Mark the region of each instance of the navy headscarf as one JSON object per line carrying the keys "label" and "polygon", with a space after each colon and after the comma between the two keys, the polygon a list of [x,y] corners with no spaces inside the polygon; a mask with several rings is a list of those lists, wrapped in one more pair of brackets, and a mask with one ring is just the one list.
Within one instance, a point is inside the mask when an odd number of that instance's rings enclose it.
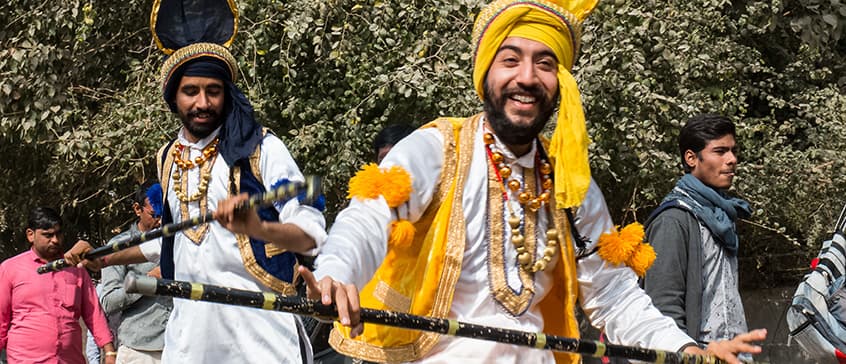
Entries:
{"label": "navy headscarf", "polygon": [[223,114],[224,121],[219,136],[218,151],[230,168],[240,160],[249,158],[262,139],[262,126],[255,120],[253,107],[244,95],[232,82],[232,76],[225,62],[217,58],[200,56],[187,62],[174,70],[164,89],[164,98],[172,112],[177,112],[175,101],[176,92],[183,76],[209,77],[219,79],[224,82],[225,96],[225,102]]}

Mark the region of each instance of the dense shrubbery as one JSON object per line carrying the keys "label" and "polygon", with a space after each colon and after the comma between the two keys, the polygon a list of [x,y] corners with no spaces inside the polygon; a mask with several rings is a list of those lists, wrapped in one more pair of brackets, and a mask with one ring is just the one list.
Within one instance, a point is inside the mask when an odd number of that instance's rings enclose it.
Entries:
{"label": "dense shrubbery", "polygon": [[[776,280],[793,278],[803,267],[801,257],[815,251],[843,203],[844,135],[844,32],[846,6],[834,1],[798,0],[774,2],[686,0],[625,2],[603,1],[586,25],[582,55],[577,69],[592,138],[592,166],[617,221],[643,220],[680,174],[674,144],[679,126],[693,113],[708,111],[729,115],[738,122],[743,151],[742,175],[736,181],[737,192],[753,202],[757,214],[741,226],[748,265]],[[127,197],[136,183],[153,175],[151,156],[179,125],[160,100],[156,76],[161,57],[151,45],[148,26],[149,1],[51,1],[13,0],[0,6],[0,76],[0,228],[4,257],[24,248],[21,232],[26,211],[37,204],[61,206],[71,229],[88,233],[96,242],[109,238],[112,230],[129,221]],[[233,47],[243,75],[239,83],[252,101],[262,122],[285,140],[305,173],[326,175],[332,215],[343,203],[345,181],[359,165],[372,157],[369,146],[373,135],[386,123],[403,122],[419,125],[440,115],[468,115],[481,109],[470,80],[470,31],[481,0],[357,1],[243,1],[240,33]]]}

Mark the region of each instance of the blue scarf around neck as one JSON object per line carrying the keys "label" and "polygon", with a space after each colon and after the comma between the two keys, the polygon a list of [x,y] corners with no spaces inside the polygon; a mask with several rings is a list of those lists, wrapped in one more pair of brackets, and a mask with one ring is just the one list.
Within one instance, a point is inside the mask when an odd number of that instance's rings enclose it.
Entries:
{"label": "blue scarf around neck", "polygon": [[689,209],[708,229],[712,234],[717,242],[733,255],[737,254],[739,243],[734,222],[739,218],[745,218],[751,216],[751,209],[748,203],[742,199],[731,197],[704,184],[692,174],[688,173],[679,179],[674,188],[663,200],[662,204],[677,200],[684,203]]}

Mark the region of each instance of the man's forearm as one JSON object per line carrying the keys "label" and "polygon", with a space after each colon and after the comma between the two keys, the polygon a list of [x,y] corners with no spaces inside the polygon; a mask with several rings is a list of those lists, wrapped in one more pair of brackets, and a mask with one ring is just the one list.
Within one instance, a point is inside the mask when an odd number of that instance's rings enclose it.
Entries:
{"label": "man's forearm", "polygon": [[262,222],[260,228],[249,234],[253,237],[265,241],[274,245],[279,248],[298,253],[304,253],[314,248],[316,244],[313,238],[297,226],[289,223],[267,222]]}
{"label": "man's forearm", "polygon": [[105,265],[109,266],[116,265],[123,265],[143,263],[148,261],[141,251],[140,246],[134,246],[117,252],[104,257],[103,261]]}
{"label": "man's forearm", "polygon": [[107,316],[123,311],[130,303],[130,298],[123,288],[123,282],[125,278],[127,270],[125,266],[114,266],[105,268],[101,272],[101,287],[100,300],[101,306]]}

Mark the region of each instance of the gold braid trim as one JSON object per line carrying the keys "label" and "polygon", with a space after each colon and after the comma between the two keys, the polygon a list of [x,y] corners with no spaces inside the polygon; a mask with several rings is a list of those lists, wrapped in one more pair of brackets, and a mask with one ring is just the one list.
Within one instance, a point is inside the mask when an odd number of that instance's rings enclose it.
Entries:
{"label": "gold braid trim", "polygon": [[[161,147],[157,153],[157,168],[160,182],[163,192],[163,202],[167,202],[167,194],[171,187],[170,185],[174,163],[174,159],[173,152],[176,148],[176,142],[172,142],[169,147],[166,145]],[[182,233],[190,240],[199,246],[208,229],[208,223],[203,225],[183,230]],[[191,218],[188,209],[188,203],[179,202],[180,214],[180,221],[186,221]],[[185,171],[180,179],[174,183],[181,183],[182,191],[188,191],[188,173]],[[204,170],[210,173],[216,158],[213,158],[204,163],[199,172],[201,176]],[[207,211],[207,196],[203,196],[199,201],[200,213],[204,215]],[[176,216],[173,216],[174,222],[176,221]],[[165,157],[162,163],[163,156]]]}
{"label": "gold braid trim", "polygon": [[[263,284],[278,293],[285,295],[297,295],[296,288],[293,284],[281,280],[270,274],[259,265],[253,254],[249,238],[247,235],[239,234],[235,234],[236,238],[245,268],[249,273]],[[299,277],[298,269],[299,263],[294,263],[293,272],[294,270],[292,281],[296,282]]]}
{"label": "gold braid trim", "polygon": [[[249,273],[263,284],[276,292],[286,295],[296,295],[296,287],[291,283],[285,282],[269,273],[259,265],[253,253],[249,237],[243,234],[235,234],[236,239],[245,269]],[[235,191],[240,191],[240,175],[241,171],[239,166],[233,166],[232,174]],[[295,263],[293,267],[293,273],[292,282],[296,282],[299,277],[298,268],[299,263]]]}
{"label": "gold braid trim", "polygon": [[[434,127],[438,129],[444,137],[444,166],[450,166],[455,165],[458,145],[455,137],[456,131],[462,129],[462,124],[454,124],[447,119],[439,119],[422,127]],[[454,180],[456,172],[455,168],[443,168],[440,177],[437,190],[434,194],[429,206],[440,206],[446,198],[449,192],[448,185],[444,185],[443,181],[450,181]]]}
{"label": "gold braid trim", "polygon": [[[461,271],[466,238],[465,234],[466,226],[462,205],[463,187],[473,153],[474,134],[482,114],[478,114],[458,123],[445,118],[434,121],[421,128],[436,127],[444,137],[444,162],[437,189],[424,215],[435,215],[442,203],[452,203],[452,212],[448,227],[448,242],[444,258],[444,264],[438,284],[438,291],[435,296],[429,316],[444,318],[449,314],[455,286]],[[365,342],[347,338],[338,330],[340,324],[336,323],[330,335],[329,342],[332,347],[343,354],[375,362],[406,362],[419,360],[439,341],[440,334],[428,332],[419,332],[417,339],[406,345],[383,347]],[[447,198],[453,189],[453,199]],[[419,235],[427,232],[418,230]]]}
{"label": "gold braid trim", "polygon": [[234,83],[237,79],[238,73],[237,62],[228,49],[220,45],[212,43],[196,43],[181,48],[167,58],[162,66],[160,74],[162,82],[162,90],[165,91],[167,84],[175,70],[182,66],[188,61],[202,57],[211,57],[223,61],[228,67]]}
{"label": "gold braid trim", "polygon": [[[519,294],[515,294],[513,290],[508,286],[506,275],[507,264],[505,262],[505,244],[512,244],[504,238],[504,230],[503,217],[504,211],[503,190],[499,187],[502,183],[497,179],[492,163],[486,163],[488,167],[488,185],[490,209],[488,215],[488,222],[490,229],[488,265],[491,282],[492,297],[498,302],[513,316],[519,316],[527,310],[535,292],[534,281],[534,274],[518,266],[519,276],[522,287]],[[523,235],[525,239],[525,248],[533,257],[537,257],[537,232],[535,227],[540,209],[536,212],[529,211],[527,206],[523,212],[524,218]],[[523,169],[525,191],[536,196],[536,184],[535,171],[532,167]]]}
{"label": "gold braid trim", "polygon": [[[150,27],[154,41],[159,49],[166,55],[170,55],[175,52],[173,49],[167,48],[164,45],[156,32],[156,26],[161,3],[162,0],[155,0],[152,9],[150,19]],[[228,48],[233,42],[238,29],[239,21],[239,12],[234,0],[226,0],[233,15],[233,29],[232,34],[229,39],[225,41],[222,45]]]}
{"label": "gold braid trim", "polygon": [[[169,145],[164,145],[158,150],[156,158],[157,168],[160,184],[162,187],[163,194],[162,199],[163,203],[167,203],[167,195],[169,188],[169,184],[174,163],[174,157],[172,153],[176,146],[176,142],[174,141]],[[162,156],[166,157],[164,161],[162,161]]]}
{"label": "gold braid trim", "polygon": [[373,293],[374,296],[386,305],[392,311],[407,313],[409,313],[412,301],[410,297],[405,296],[392,288],[385,281],[380,281],[377,285]]}
{"label": "gold braid trim", "polygon": [[[436,295],[432,311],[432,317],[446,318],[449,313],[454,293],[454,289],[460,275],[464,254],[466,238],[466,225],[463,207],[463,195],[465,182],[469,172],[473,154],[474,136],[478,126],[481,114],[477,114],[466,121],[462,127],[459,139],[460,145],[455,151],[458,157],[456,168],[454,196],[452,200],[452,216],[449,221],[448,238],[443,271],[439,283],[440,288]],[[421,339],[427,341],[427,345],[420,348],[423,354],[429,351],[441,336],[435,333],[423,333]]]}
{"label": "gold braid trim", "polygon": [[[191,241],[197,245],[201,244],[209,228],[209,223],[183,230],[182,233]],[[217,157],[216,153],[212,158],[206,161],[198,170],[200,180],[206,172],[210,179]],[[208,213],[208,190],[198,199],[200,217]],[[190,219],[189,204],[193,202],[179,201],[180,207],[181,221],[186,221]],[[189,189],[188,172],[184,170],[179,180],[174,183],[180,183],[182,191],[188,194]],[[185,151],[191,156],[190,155],[190,150]]]}

